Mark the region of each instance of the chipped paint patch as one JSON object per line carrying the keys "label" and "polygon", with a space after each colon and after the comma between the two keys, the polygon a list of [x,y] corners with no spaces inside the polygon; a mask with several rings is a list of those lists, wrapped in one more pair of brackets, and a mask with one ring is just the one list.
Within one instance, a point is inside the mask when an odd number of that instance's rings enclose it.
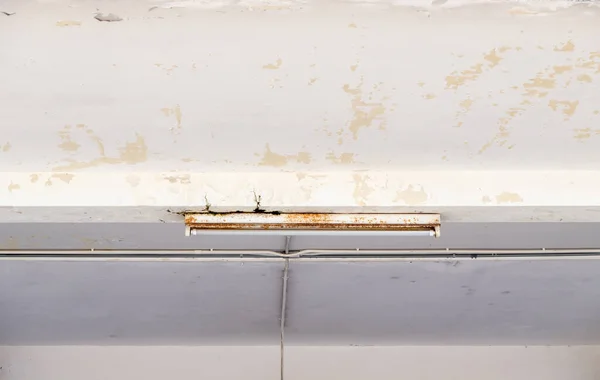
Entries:
{"label": "chipped paint patch", "polygon": [[[351,101],[353,116],[348,126],[350,131],[353,135],[354,140],[358,140],[358,133],[360,129],[371,127],[375,121],[379,121],[379,129],[385,129],[385,120],[382,119],[385,113],[386,109],[382,102],[366,102],[363,98],[363,76],[356,87],[352,88],[347,83],[343,87],[343,91],[352,96]],[[370,100],[373,96],[373,91],[367,95]],[[378,89],[378,85],[374,85],[374,90]]]}
{"label": "chipped paint patch", "polygon": [[278,58],[275,63],[274,63],[263,65],[263,69],[271,70],[275,70],[279,69],[282,65],[283,62],[281,58]]}
{"label": "chipped paint patch", "polygon": [[264,153],[259,165],[264,166],[281,167],[287,165],[290,160],[294,160],[299,163],[308,164],[311,162],[311,156],[309,152],[299,152],[294,155],[282,155],[271,151],[269,144],[266,144]]}
{"label": "chipped paint patch", "polygon": [[574,129],[574,138],[580,141],[583,141],[588,139],[593,136],[597,136],[600,135],[600,129],[585,128],[581,128],[579,129]]}
{"label": "chipped paint patch", "polygon": [[416,205],[425,203],[428,199],[428,194],[424,190],[422,186],[418,185],[416,186],[410,185],[405,189],[397,192],[394,201],[401,201],[407,205]]}
{"label": "chipped paint patch", "polygon": [[497,53],[503,53],[511,49],[510,47],[499,47],[491,50],[483,56],[485,63],[478,63],[462,71],[455,71],[453,72],[445,78],[446,84],[446,89],[451,89],[455,90],[469,82],[477,80],[482,73],[483,75],[485,64],[490,69],[492,69],[498,65],[503,58]]}
{"label": "chipped paint patch", "polygon": [[326,157],[326,159],[334,163],[335,164],[353,164],[354,162],[354,153],[342,153],[338,156],[336,156],[333,152],[329,152]]}
{"label": "chipped paint patch", "polygon": [[561,101],[553,99],[549,101],[548,105],[553,111],[557,111],[560,108],[562,111],[567,117],[567,119],[574,115],[579,104],[579,101]]}
{"label": "chipped paint patch", "polygon": [[68,184],[72,181],[71,180],[76,176],[74,174],[66,173],[61,173],[57,174],[53,174],[51,177],[51,178],[55,178],[60,180]]}
{"label": "chipped paint patch", "polygon": [[499,146],[503,146],[507,143],[510,132],[508,127],[510,122],[517,116],[526,110],[524,108],[514,107],[506,111],[506,115],[498,120],[498,130],[492,139],[485,144],[481,147],[478,153],[481,154],[485,152],[489,148],[494,145]]}
{"label": "chipped paint patch", "polygon": [[190,184],[191,182],[191,178],[189,174],[185,174],[187,175],[171,176],[164,176],[163,178],[169,182],[173,184],[179,183],[180,184]]}
{"label": "chipped paint patch", "polygon": [[374,193],[374,189],[370,187],[367,181],[369,180],[369,176],[365,175],[357,174],[353,174],[354,184],[354,189],[353,194],[354,200],[358,205],[362,206],[366,206],[366,201],[370,194]]}
{"label": "chipped paint patch", "polygon": [[58,132],[61,142],[58,146],[61,150],[68,152],[75,152],[80,148],[80,144],[72,140],[71,135],[71,125],[66,125]]}
{"label": "chipped paint patch", "polygon": [[181,109],[179,105],[175,105],[174,107],[170,108],[162,108],[161,110],[163,114],[167,117],[174,116],[176,122],[175,126],[169,128],[173,132],[180,132],[182,128],[182,113]]}
{"label": "chipped paint patch", "polygon": [[561,45],[558,45],[554,47],[554,51],[559,52],[570,52],[574,51],[575,46],[573,42],[570,39],[569,41]]}
{"label": "chipped paint patch", "polygon": [[111,165],[122,164],[132,165],[144,162],[148,159],[148,149],[142,136],[136,133],[136,140],[132,142],[128,142],[122,147],[118,148],[119,155],[115,157],[110,157],[106,155],[103,141],[99,137],[95,135],[91,129],[87,129],[86,131],[90,138],[97,146],[99,157],[88,161],[79,162],[71,158],[64,160],[70,162],[70,164],[58,166],[53,169],[55,171],[65,171],[69,172],[94,167],[105,164]]}
{"label": "chipped paint patch", "polygon": [[519,203],[524,202],[522,198],[519,194],[510,192],[503,192],[495,197],[496,201],[498,204],[511,203]]}

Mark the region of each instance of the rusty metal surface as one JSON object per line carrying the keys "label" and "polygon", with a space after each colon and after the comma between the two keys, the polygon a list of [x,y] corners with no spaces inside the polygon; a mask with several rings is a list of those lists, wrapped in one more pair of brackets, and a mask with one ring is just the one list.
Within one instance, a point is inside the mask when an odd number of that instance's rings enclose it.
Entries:
{"label": "rusty metal surface", "polygon": [[278,230],[287,229],[292,230],[296,229],[309,230],[368,230],[389,231],[420,230],[440,227],[440,216],[436,214],[325,214],[309,213],[271,214],[249,213],[221,214],[202,213],[185,215],[185,223],[187,227],[195,229],[214,230],[242,229],[257,230]]}

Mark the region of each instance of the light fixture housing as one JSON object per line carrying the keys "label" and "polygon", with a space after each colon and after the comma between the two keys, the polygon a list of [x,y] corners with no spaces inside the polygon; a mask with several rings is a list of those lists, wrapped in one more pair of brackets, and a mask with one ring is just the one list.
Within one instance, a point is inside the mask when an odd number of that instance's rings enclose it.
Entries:
{"label": "light fixture housing", "polygon": [[366,214],[360,213],[351,214],[337,213],[284,213],[252,212],[214,213],[201,213],[185,214],[186,236],[205,235],[253,235],[257,234],[294,236],[305,235],[352,236],[411,236],[440,237],[441,218],[439,214],[373,213]]}

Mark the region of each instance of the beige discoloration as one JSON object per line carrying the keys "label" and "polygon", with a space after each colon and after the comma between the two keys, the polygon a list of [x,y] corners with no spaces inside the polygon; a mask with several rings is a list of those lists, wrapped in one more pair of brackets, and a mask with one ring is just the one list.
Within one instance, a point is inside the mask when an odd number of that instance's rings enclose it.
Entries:
{"label": "beige discoloration", "polygon": [[20,189],[20,184],[16,184],[11,181],[11,183],[7,186],[9,192],[14,192],[12,191]]}
{"label": "beige discoloration", "polygon": [[506,116],[499,119],[498,124],[498,130],[492,139],[485,144],[481,147],[478,153],[481,154],[485,152],[489,148],[494,145],[499,146],[503,146],[507,143],[510,132],[508,126],[511,120],[522,113],[525,108],[513,107],[506,112]]}
{"label": "beige discoloration", "polygon": [[350,70],[353,72],[355,72],[358,67],[358,64],[352,64],[354,65],[350,65]]}
{"label": "beige discoloration", "polygon": [[487,195],[482,197],[482,203],[487,204],[492,202],[491,198]]}
{"label": "beige discoloration", "polygon": [[355,23],[351,23],[347,26],[350,28],[357,28],[357,25]]}
{"label": "beige discoloration", "polygon": [[523,84],[525,91],[523,95],[527,96],[536,97],[543,97],[547,95],[548,91],[543,90],[549,90],[554,88],[556,84],[556,80],[552,77],[548,78],[541,77],[541,74],[538,74],[538,76],[529,80],[528,82]]}
{"label": "beige discoloration", "polygon": [[471,99],[466,99],[460,102],[460,106],[466,114],[471,108],[473,104],[473,100]]}
{"label": "beige discoloration", "polygon": [[30,177],[30,182],[32,183],[36,183],[39,179],[39,175],[37,174],[31,174]]}
{"label": "beige discoloration", "polygon": [[182,175],[174,176],[176,175],[168,176],[164,176],[163,178],[169,182],[173,184],[179,183],[180,184],[190,184],[191,182],[191,178],[189,174],[185,174],[187,175]]}
{"label": "beige discoloration", "polygon": [[118,156],[112,157],[106,155],[104,144],[101,138],[95,135],[93,131],[87,128],[86,131],[89,137],[97,146],[99,157],[89,161],[78,162],[72,159],[67,159],[71,164],[59,166],[54,168],[54,171],[65,171],[70,172],[106,164],[110,165],[125,164],[132,165],[144,162],[147,160],[148,154],[148,150],[143,137],[136,133],[136,141],[126,143],[125,146],[118,148],[119,153]]}
{"label": "beige discoloration", "polygon": [[308,83],[309,86],[314,84],[318,79],[319,78],[310,78],[309,82]]}
{"label": "beige discoloration", "polygon": [[407,205],[416,205],[425,203],[428,199],[428,195],[420,185],[412,186],[414,185],[410,185],[405,189],[397,192],[394,201],[401,201]]}
{"label": "beige discoloration", "polygon": [[57,173],[59,174],[54,174],[50,177],[53,178],[55,178],[60,180],[68,184],[72,181],[71,180],[75,177],[75,175],[68,173]]}
{"label": "beige discoloration", "polygon": [[281,58],[278,58],[275,63],[274,63],[263,65],[263,69],[274,70],[275,70],[279,69],[282,65],[283,62]]}
{"label": "beige discoloration", "polygon": [[425,94],[423,97],[428,100],[434,99],[436,96],[436,95],[432,93],[427,93],[429,94]]}
{"label": "beige discoloration", "polygon": [[496,198],[496,203],[500,204],[509,203],[519,203],[524,202],[522,198],[519,194],[510,192],[503,192],[500,194],[496,195],[495,200]]}
{"label": "beige discoloration", "polygon": [[578,129],[574,129],[574,136],[573,136],[576,140],[583,141],[588,139],[593,136],[599,136],[600,134],[600,129],[585,128],[582,128]]}
{"label": "beige discoloration", "polygon": [[492,49],[491,51],[484,55],[484,59],[488,62],[488,67],[492,68],[496,66],[501,62],[503,58],[497,54],[499,53],[503,53],[509,50],[511,48],[507,47],[501,47],[497,49]]}
{"label": "beige discoloration", "polygon": [[294,155],[284,155],[273,152],[270,148],[269,144],[266,144],[264,153],[260,162],[259,161],[259,165],[264,166],[281,167],[287,165],[290,160],[294,160],[299,163],[308,164],[311,162],[311,158],[310,153],[306,152],[299,152]]}
{"label": "beige discoloration", "polygon": [[425,86],[425,83],[423,82],[418,82],[417,85],[422,88],[423,87]]}
{"label": "beige discoloration", "polygon": [[[352,96],[351,103],[353,114],[353,116],[349,124],[349,129],[353,136],[354,140],[358,140],[358,133],[360,129],[372,126],[373,122],[377,120],[379,121],[379,129],[385,129],[385,120],[381,120],[385,113],[386,109],[382,102],[366,102],[363,98],[363,79],[361,76],[361,80],[357,87],[351,88],[347,83],[343,87],[343,91]],[[373,91],[367,95],[369,101],[373,96]],[[376,89],[377,85],[373,87]]]}
{"label": "beige discoloration", "polygon": [[83,22],[79,21],[67,20],[63,20],[61,21],[57,21],[55,25],[59,27],[77,26],[81,26]]}
{"label": "beige discoloration", "polygon": [[[170,66],[157,63],[153,64],[158,68],[159,68],[166,72],[168,74],[166,75],[171,75],[172,71],[179,67],[176,65],[170,65]],[[193,68],[195,68],[195,62],[193,65]]]}
{"label": "beige discoloration", "polygon": [[131,187],[136,187],[139,185],[141,181],[139,176],[135,175],[128,175],[126,179],[126,180]]}
{"label": "beige discoloration", "polygon": [[5,143],[2,147],[2,151],[4,152],[8,152],[11,148],[12,147],[10,143],[9,142]]}
{"label": "beige discoloration", "polygon": [[336,164],[351,164],[355,163],[354,158],[354,153],[342,153],[338,156],[336,156],[333,152],[329,152],[326,157],[326,159]]}
{"label": "beige discoloration", "polygon": [[573,70],[573,66],[569,65],[564,65],[560,66],[553,66],[554,75],[555,74],[562,74]]}
{"label": "beige discoloration", "polygon": [[499,53],[503,53],[511,49],[508,47],[499,47],[491,50],[483,56],[485,63],[478,63],[463,71],[455,71],[446,77],[446,89],[453,89],[455,90],[467,83],[476,80],[484,71],[484,65],[486,64],[491,69],[497,66],[503,58]]}
{"label": "beige discoloration", "polygon": [[173,106],[175,107],[169,108],[162,108],[161,110],[164,115],[168,117],[173,116],[175,117],[176,122],[175,126],[171,127],[171,131],[177,132],[181,131],[182,127],[182,114],[181,107],[178,105]]}
{"label": "beige discoloration", "polygon": [[592,82],[592,77],[590,75],[586,74],[580,74],[582,75],[578,75],[577,78],[578,81],[588,83]]}
{"label": "beige discoloration", "polygon": [[563,113],[567,116],[567,118],[571,117],[576,111],[578,104],[579,106],[579,101],[561,101],[553,99],[549,101],[548,106],[554,111],[558,111],[556,110],[561,109]]}
{"label": "beige discoloration", "polygon": [[62,142],[57,146],[64,151],[69,152],[75,152],[80,148],[80,144],[72,140],[71,135],[71,125],[65,125],[62,130],[59,131],[58,134]]}
{"label": "beige discoloration", "polygon": [[573,42],[570,39],[569,41],[561,45],[559,45],[555,46],[554,51],[561,52],[570,52],[574,51],[575,46]]}
{"label": "beige discoloration", "polygon": [[366,205],[366,200],[368,199],[369,195],[373,193],[374,189],[369,186],[368,181],[370,176],[358,174],[353,174],[354,182],[354,186],[353,197],[357,205],[364,206]]}

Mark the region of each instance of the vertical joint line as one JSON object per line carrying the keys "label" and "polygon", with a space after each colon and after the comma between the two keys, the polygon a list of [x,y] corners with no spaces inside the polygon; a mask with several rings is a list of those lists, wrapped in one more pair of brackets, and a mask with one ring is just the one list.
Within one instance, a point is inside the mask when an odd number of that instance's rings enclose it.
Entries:
{"label": "vertical joint line", "polygon": [[[289,258],[285,258],[285,262],[284,266],[282,284],[282,300],[281,304],[280,325],[280,380],[284,380],[284,364],[285,334],[284,334],[286,318],[287,302],[287,288],[288,282],[289,262]],[[286,236],[285,253],[289,255],[289,248],[291,240],[291,236]]]}

